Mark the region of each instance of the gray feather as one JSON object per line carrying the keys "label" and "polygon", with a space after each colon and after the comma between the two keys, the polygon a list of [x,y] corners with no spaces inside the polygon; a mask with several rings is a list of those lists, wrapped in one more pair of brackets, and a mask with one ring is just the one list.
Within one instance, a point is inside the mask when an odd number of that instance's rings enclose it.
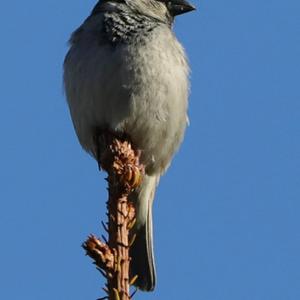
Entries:
{"label": "gray feather", "polygon": [[131,195],[131,200],[136,204],[137,214],[137,221],[133,233],[137,236],[130,250],[130,256],[132,259],[130,266],[131,267],[130,271],[131,277],[138,275],[136,285],[143,290],[150,291],[154,289],[156,276],[153,246],[153,237],[152,214],[152,206],[155,194],[155,190],[159,180],[156,176],[148,176],[146,175],[140,188]]}

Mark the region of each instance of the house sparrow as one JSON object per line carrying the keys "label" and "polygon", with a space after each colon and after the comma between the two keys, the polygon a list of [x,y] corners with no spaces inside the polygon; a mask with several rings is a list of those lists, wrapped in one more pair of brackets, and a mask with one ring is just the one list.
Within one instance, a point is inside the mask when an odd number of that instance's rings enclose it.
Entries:
{"label": "house sparrow", "polygon": [[176,16],[196,9],[185,0],[103,0],[98,2],[87,19],[71,36],[70,47],[64,62],[64,82],[67,99],[76,133],[83,148],[97,159],[98,155],[94,139],[94,135],[100,130],[108,130],[116,134],[126,134],[135,147],[141,151],[141,161],[145,167],[145,174],[141,186],[130,195],[136,206],[137,221],[135,227],[136,239],[130,250],[132,276],[139,275],[135,284],[141,290],[151,291],[155,286],[155,269],[153,251],[152,224],[152,206],[155,190],[161,176],[169,166],[173,156],[182,141],[188,120],[187,115],[189,88],[189,69],[184,49],[177,40],[171,27]]}

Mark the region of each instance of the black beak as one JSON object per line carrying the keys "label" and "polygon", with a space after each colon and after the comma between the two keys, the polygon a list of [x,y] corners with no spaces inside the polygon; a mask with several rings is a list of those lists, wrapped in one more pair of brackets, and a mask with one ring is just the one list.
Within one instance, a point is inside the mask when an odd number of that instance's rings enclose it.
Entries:
{"label": "black beak", "polygon": [[172,16],[176,16],[182,14],[192,11],[196,9],[195,7],[185,0],[171,0],[167,2],[167,4],[168,8]]}

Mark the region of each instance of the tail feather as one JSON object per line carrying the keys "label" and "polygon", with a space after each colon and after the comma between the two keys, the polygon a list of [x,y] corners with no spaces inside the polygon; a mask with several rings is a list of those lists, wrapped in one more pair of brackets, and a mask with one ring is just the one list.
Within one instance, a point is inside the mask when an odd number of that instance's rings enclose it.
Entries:
{"label": "tail feather", "polygon": [[135,201],[137,213],[137,220],[134,231],[136,238],[130,249],[131,265],[130,273],[131,277],[138,276],[135,284],[140,290],[151,291],[154,289],[156,280],[155,265],[153,249],[153,237],[152,214],[152,205],[155,193],[155,189],[159,179],[157,176],[149,176],[145,175],[142,185],[133,195],[133,201]]}

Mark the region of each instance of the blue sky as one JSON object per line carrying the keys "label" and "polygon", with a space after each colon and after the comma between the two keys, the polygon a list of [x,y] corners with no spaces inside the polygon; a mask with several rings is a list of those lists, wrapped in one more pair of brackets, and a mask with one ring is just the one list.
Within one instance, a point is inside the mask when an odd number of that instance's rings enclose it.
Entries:
{"label": "blue sky", "polygon": [[[196,1],[197,12],[179,17],[175,27],[178,37],[184,45],[190,58],[192,70],[192,91],[189,110],[191,122],[183,145],[167,174],[162,178],[155,202],[155,247],[158,276],[156,292],[147,294],[139,293],[135,299],[236,300],[300,300],[300,61],[300,4],[299,0],[239,1]],[[8,1],[3,3],[0,15],[1,52],[0,59],[1,104],[0,117],[1,154],[0,159],[0,235],[1,239],[0,262],[0,299],[47,300],[68,300],[95,299],[103,295],[101,291],[103,281],[79,246],[89,233],[101,234],[100,221],[104,218],[105,184],[95,162],[81,150],[76,139],[62,91],[62,65],[69,35],[87,15],[95,2],[91,0],[81,1],[37,1],[29,0],[20,2]]]}

